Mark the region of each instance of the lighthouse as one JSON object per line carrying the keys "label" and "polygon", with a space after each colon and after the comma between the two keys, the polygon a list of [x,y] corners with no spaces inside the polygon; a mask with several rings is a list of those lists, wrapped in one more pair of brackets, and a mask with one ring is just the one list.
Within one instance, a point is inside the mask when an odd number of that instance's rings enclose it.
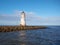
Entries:
{"label": "lighthouse", "polygon": [[22,26],[26,26],[25,14],[25,12],[23,10],[21,13],[21,18],[20,25]]}

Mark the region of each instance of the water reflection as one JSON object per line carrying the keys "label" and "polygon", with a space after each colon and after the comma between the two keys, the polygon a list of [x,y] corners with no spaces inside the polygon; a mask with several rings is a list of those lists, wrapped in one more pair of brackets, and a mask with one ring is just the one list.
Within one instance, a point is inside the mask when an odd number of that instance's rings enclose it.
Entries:
{"label": "water reflection", "polygon": [[19,44],[21,45],[26,45],[25,40],[26,42],[26,31],[20,31],[19,38],[19,39],[22,43]]}

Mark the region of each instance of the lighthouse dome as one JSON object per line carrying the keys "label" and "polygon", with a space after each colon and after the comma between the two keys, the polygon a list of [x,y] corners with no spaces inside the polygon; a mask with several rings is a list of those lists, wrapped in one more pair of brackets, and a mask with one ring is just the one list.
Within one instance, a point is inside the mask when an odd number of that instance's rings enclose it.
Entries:
{"label": "lighthouse dome", "polygon": [[23,13],[24,13],[24,11],[20,12]]}

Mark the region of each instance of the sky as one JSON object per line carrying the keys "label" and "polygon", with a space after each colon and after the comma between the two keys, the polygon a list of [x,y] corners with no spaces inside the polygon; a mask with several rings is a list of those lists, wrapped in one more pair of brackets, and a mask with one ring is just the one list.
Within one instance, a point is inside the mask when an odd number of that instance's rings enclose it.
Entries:
{"label": "sky", "polygon": [[29,25],[60,25],[60,0],[0,0],[0,25],[20,25],[20,21],[21,17],[20,19],[21,15],[21,13],[23,10],[26,14],[26,24]]}

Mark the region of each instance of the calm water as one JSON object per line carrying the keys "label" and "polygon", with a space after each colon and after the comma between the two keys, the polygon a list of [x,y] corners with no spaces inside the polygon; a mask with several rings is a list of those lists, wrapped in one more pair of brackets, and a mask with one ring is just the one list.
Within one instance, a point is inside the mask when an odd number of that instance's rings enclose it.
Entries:
{"label": "calm water", "polygon": [[50,28],[45,29],[31,30],[22,31],[12,32],[0,32],[0,45],[60,45],[60,26],[47,26]]}

